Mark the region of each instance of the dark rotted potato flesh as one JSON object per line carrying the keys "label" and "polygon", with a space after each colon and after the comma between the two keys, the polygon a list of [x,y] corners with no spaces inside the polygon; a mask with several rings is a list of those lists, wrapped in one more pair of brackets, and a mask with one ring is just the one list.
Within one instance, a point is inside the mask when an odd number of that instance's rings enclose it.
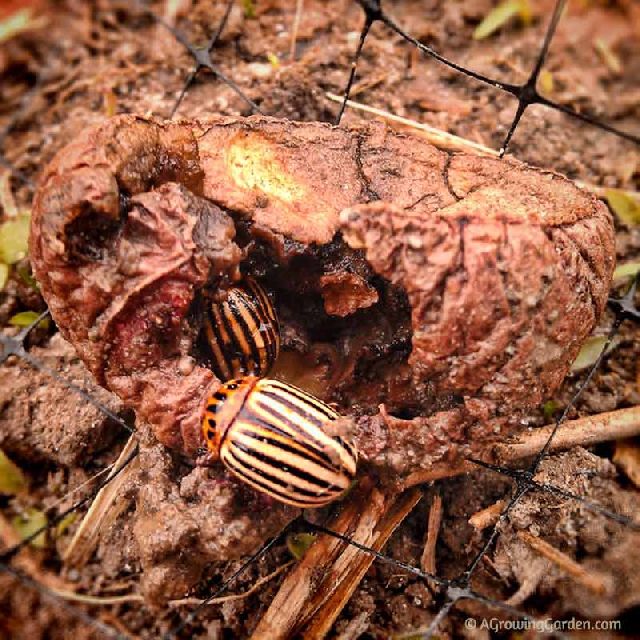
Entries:
{"label": "dark rotted potato flesh", "polygon": [[[248,274],[272,294],[281,325],[281,353],[271,374],[336,404],[359,448],[362,473],[375,473],[382,483],[402,484],[409,475],[445,461],[454,464],[461,455],[515,428],[518,410],[536,405],[558,386],[605,305],[614,264],[613,222],[604,205],[563,177],[512,161],[451,154],[379,126],[345,129],[256,117],[166,122],[121,115],[87,131],[58,154],[46,170],[37,191],[32,218],[31,255],[34,270],[55,321],[99,382],[131,406],[160,442],[193,462],[204,450],[201,422],[204,401],[220,384],[200,353],[204,289],[223,292]],[[270,507],[261,534],[275,531],[287,516]]]}

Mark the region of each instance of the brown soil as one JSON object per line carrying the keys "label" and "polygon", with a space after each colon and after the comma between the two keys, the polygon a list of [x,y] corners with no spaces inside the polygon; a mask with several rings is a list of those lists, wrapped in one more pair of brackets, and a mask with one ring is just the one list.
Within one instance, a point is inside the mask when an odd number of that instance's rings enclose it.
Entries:
{"label": "brown soil", "polygon": [[[55,152],[89,126],[103,123],[110,111],[167,116],[189,70],[192,60],[166,31],[124,3],[98,0],[92,4],[70,1],[42,7],[51,22],[46,30],[12,39],[0,51],[0,125],[9,121],[39,70],[44,70],[43,85],[0,149],[16,167],[36,180]],[[92,561],[81,570],[62,570],[59,557],[78,524],[72,523],[47,552],[37,552],[43,584],[61,574],[67,589],[97,595],[144,592],[149,601],[178,596],[198,581],[194,596],[207,595],[239,566],[240,560],[222,561],[244,550],[236,546],[256,535],[251,519],[240,517],[254,494],[237,489],[224,474],[213,478],[201,469],[192,470],[145,434],[146,449],[131,483],[131,494],[142,496],[137,519],[126,509],[105,535]],[[638,535],[567,500],[533,492],[513,511],[498,541],[474,578],[473,588],[501,601],[529,588],[518,606],[538,616],[630,617],[637,600]],[[256,3],[257,18],[246,18],[238,2],[212,60],[269,115],[306,121],[330,121],[338,108],[324,92],[341,93],[363,16],[355,2],[329,3],[305,0],[294,63],[287,60],[295,2]],[[30,475],[29,492],[13,499],[2,498],[2,515],[9,520],[27,507],[48,508],[116,457],[127,434],[79,397],[13,358],[0,368],[0,447]],[[359,70],[354,99],[499,148],[516,106],[511,99],[422,57],[378,24],[371,32]],[[624,130],[639,131],[640,21],[632,3],[619,1],[568,12],[559,27],[546,67],[554,77],[553,98],[607,118]],[[493,4],[486,0],[410,2],[388,3],[395,19],[412,34],[458,62],[507,81],[523,81],[534,63],[547,20],[538,18],[527,29],[514,24],[483,42],[472,41],[473,28]],[[509,151],[520,160],[593,184],[637,190],[640,174],[640,154],[634,145],[539,106],[528,109]],[[428,625],[442,596],[390,565],[374,563],[335,625],[333,636],[382,638]],[[438,574],[450,578],[462,571],[486,538],[467,523],[469,516],[504,496],[509,485],[489,472],[439,483],[445,509],[437,551]],[[548,457],[539,478],[582,495],[613,511],[631,516],[638,510],[638,493],[612,463],[613,445],[579,449]],[[5,573],[0,576],[0,631],[13,638],[102,637],[79,619]],[[626,323],[621,342],[592,381],[571,417],[635,405],[640,401],[637,328]],[[277,590],[278,577],[248,598],[210,607],[184,637],[247,637]],[[84,608],[90,615],[133,635],[153,639],[176,624],[190,608],[128,604]],[[33,338],[32,355],[79,385],[120,415],[130,418],[121,402],[93,383],[85,367],[58,333],[49,337],[41,333]],[[180,116],[249,115],[249,109],[235,93],[203,72],[180,108]],[[606,590],[597,597],[541,560],[517,535],[520,530],[540,536],[602,577]],[[422,552],[431,489],[384,549],[396,559],[418,566]],[[203,43],[222,17],[223,6],[184,2],[178,25],[196,43]],[[3,323],[15,311],[42,307],[20,278],[14,277],[2,296],[0,318]],[[291,558],[281,546],[242,575],[230,589],[238,594]],[[616,224],[618,261],[627,262],[640,259],[640,230]],[[487,615],[475,602],[457,608],[442,626],[440,636],[465,634],[461,622],[468,614]],[[605,37],[623,64],[619,74],[606,67],[592,43]],[[552,397],[560,408],[567,403],[585,374],[574,374]],[[30,207],[32,193],[15,180],[11,183],[19,206]],[[542,409],[521,418],[529,427],[546,423]],[[367,117],[347,109],[343,124],[358,125]],[[232,513],[238,527],[232,534],[219,528]],[[212,502],[228,511],[212,515],[206,506]],[[551,1],[539,2],[541,15],[549,16]],[[281,59],[277,69],[267,61],[271,52]],[[599,325],[606,330],[612,318],[605,313]],[[271,508],[256,499],[249,510]],[[155,567],[141,578],[140,564]],[[236,544],[228,555],[223,544]],[[165,2],[153,5],[162,14]]]}

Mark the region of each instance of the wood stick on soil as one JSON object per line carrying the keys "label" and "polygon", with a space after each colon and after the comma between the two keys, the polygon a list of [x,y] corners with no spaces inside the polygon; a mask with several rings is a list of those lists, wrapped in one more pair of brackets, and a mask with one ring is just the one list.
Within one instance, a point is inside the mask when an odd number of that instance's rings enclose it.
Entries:
{"label": "wood stick on soil", "polygon": [[478,531],[481,531],[490,526],[494,525],[498,520],[507,503],[507,500],[500,500],[490,506],[477,512],[469,518],[468,522]]}
{"label": "wood stick on soil", "polygon": [[[632,407],[609,412],[565,422],[558,430],[551,444],[550,451],[570,448],[574,446],[581,446],[586,447],[606,441],[632,437],[640,433],[640,405]],[[494,447],[494,452],[499,460],[517,460],[531,455],[535,455],[542,449],[555,425],[549,425],[520,435],[511,442],[501,443]]]}
{"label": "wood stick on soil", "polygon": [[519,531],[517,534],[520,539],[533,549],[549,560],[562,571],[596,594],[603,595],[608,591],[609,585],[606,577],[590,571],[580,565],[564,553],[554,547],[546,541],[536,537],[525,531]]}
{"label": "wood stick on soil", "polygon": [[[294,637],[319,639],[326,635],[375,558],[332,536],[319,535],[295,569],[289,573],[252,636],[253,640],[272,640],[277,638]],[[339,512],[327,527],[375,550],[380,550],[396,528],[414,507],[421,497],[421,491],[414,489],[399,496],[385,496],[382,492],[363,483],[342,504]]]}
{"label": "wood stick on soil", "polygon": [[[330,598],[322,602],[319,609],[317,605],[322,599],[321,592],[316,592],[314,599],[308,603],[303,612],[302,619],[310,620],[303,630],[303,639],[308,640],[314,640],[318,638],[323,638],[329,633],[341,611],[350,599],[374,560],[372,555],[357,551],[353,560],[347,558],[335,565],[325,584],[331,588],[336,580],[342,578],[338,587]],[[418,490],[411,490],[391,502],[379,523],[375,527],[371,547],[376,551],[380,551],[386,542],[398,526],[413,509],[422,497],[422,493]],[[342,556],[351,556],[351,552],[345,551]]]}
{"label": "wood stick on soil", "polygon": [[[587,447],[603,442],[632,437],[640,434],[640,406],[633,407],[581,418],[563,423],[558,430],[551,444],[550,451],[564,450],[577,446]],[[482,450],[474,452],[474,457],[490,462],[496,463],[518,460],[536,454],[542,449],[555,425],[549,425],[516,436],[509,442],[503,442],[489,445]],[[452,468],[449,464],[436,464],[430,469],[413,473],[408,476],[406,486],[412,486],[478,470],[478,465],[465,461]]]}
{"label": "wood stick on soil", "polygon": [[[98,544],[103,533],[114,523],[117,518],[129,505],[129,500],[123,497],[122,489],[137,466],[137,458],[129,463],[128,467],[121,472],[110,482],[103,487],[96,496],[62,557],[68,566],[81,567],[87,563]],[[125,461],[133,452],[137,444],[137,437],[133,434],[126,444],[113,467],[111,474],[121,468]]]}
{"label": "wood stick on soil", "polygon": [[436,546],[442,519],[442,498],[440,493],[436,493],[433,498],[429,513],[427,534],[424,548],[420,564],[421,568],[425,571],[432,574],[436,575]]}

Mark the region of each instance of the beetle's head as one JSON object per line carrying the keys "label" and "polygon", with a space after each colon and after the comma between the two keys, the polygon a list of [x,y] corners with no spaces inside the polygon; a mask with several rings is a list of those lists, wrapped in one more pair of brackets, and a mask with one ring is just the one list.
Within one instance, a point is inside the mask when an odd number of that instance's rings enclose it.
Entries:
{"label": "beetle's head", "polygon": [[208,399],[205,406],[203,422],[203,434],[209,451],[217,456],[221,445],[228,430],[242,408],[247,396],[259,379],[253,375],[225,381]]}

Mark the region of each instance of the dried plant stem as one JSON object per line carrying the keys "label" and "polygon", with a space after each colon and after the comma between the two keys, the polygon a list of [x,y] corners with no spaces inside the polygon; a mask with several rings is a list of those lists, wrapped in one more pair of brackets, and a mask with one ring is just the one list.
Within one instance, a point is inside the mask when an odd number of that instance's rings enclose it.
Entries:
{"label": "dried plant stem", "polygon": [[298,32],[304,4],[304,0],[296,0],[296,10],[292,29],[292,33],[290,49],[290,60],[292,63],[295,59],[295,51],[297,42]]}
{"label": "dried plant stem", "polygon": [[[328,634],[340,613],[351,597],[374,560],[374,556],[357,551],[353,555],[350,550],[345,551],[328,576],[325,584],[332,587],[335,583],[339,585],[330,598],[323,601],[319,593],[308,603],[302,613],[303,619],[309,620],[303,632],[303,639],[308,640],[323,638]],[[422,497],[422,493],[414,488],[396,499],[388,500],[386,509],[380,521],[374,525],[370,548],[379,552],[398,526],[413,509]],[[316,606],[321,601],[321,607]]]}
{"label": "dried plant stem", "polygon": [[[218,604],[244,599],[259,590],[262,586],[276,577],[297,562],[293,560],[284,564],[266,576],[258,580],[246,591],[242,593],[218,597],[207,601],[207,605]],[[198,605],[202,604],[203,600],[196,598],[184,598],[182,599],[169,601],[168,604],[172,606],[178,606],[191,604]]]}
{"label": "dried plant stem", "polygon": [[[332,536],[320,535],[294,570],[289,573],[252,636],[254,640],[263,640],[286,637],[323,638],[329,630],[375,558]],[[331,530],[379,551],[395,529],[419,501],[421,494],[418,490],[409,491],[400,496],[385,496],[382,492],[363,483],[343,503],[338,514],[328,526]]]}
{"label": "dried plant stem", "polygon": [[362,636],[367,631],[371,614],[371,612],[363,611],[350,621],[341,633],[336,638],[336,640],[356,640]]}
{"label": "dried plant stem", "polygon": [[[129,506],[129,500],[123,498],[122,491],[133,471],[137,466],[138,460],[134,459],[126,469],[107,484],[98,492],[89,509],[64,553],[63,558],[67,566],[82,567],[88,562],[102,535],[117,518]],[[121,467],[132,454],[137,444],[137,437],[132,435],[120,454],[111,471],[112,476]]]}
{"label": "dried plant stem", "polygon": [[10,178],[12,174],[8,169],[0,170],[0,212],[4,214],[3,216],[5,220],[15,218],[19,212],[11,188]]}
{"label": "dried plant stem", "polygon": [[497,522],[507,503],[507,500],[500,500],[490,506],[477,512],[469,518],[468,522],[478,531],[481,531],[490,526],[492,526]]}
{"label": "dried plant stem", "polygon": [[454,466],[447,463],[437,463],[427,470],[414,472],[408,476],[405,485],[409,487],[424,483],[433,482],[440,480],[475,471],[478,469],[477,465],[466,461]]}
{"label": "dried plant stem", "polygon": [[50,589],[57,596],[68,601],[79,602],[84,604],[106,606],[131,603],[144,603],[143,596],[136,594],[130,594],[118,596],[96,596],[76,593],[72,591],[56,589]]}
{"label": "dried plant stem", "polygon": [[420,563],[421,568],[425,571],[432,574],[436,574],[436,546],[443,513],[442,504],[442,498],[440,494],[436,493],[433,498],[429,513],[427,534],[424,548]]}
{"label": "dried plant stem", "polygon": [[[85,604],[92,605],[107,606],[130,603],[145,603],[143,596],[138,594],[130,594],[118,596],[98,596],[76,593],[67,589],[57,588],[49,585],[52,592],[59,597],[69,601],[79,602]],[[296,561],[290,561],[266,576],[260,579],[251,587],[243,593],[230,595],[212,599],[207,604],[211,605],[243,599],[248,597],[260,589],[266,583],[278,576],[292,565]],[[197,598],[185,598],[178,600],[172,600],[167,603],[171,606],[190,605],[197,605],[202,603],[203,601]]]}
{"label": "dried plant stem", "polygon": [[537,552],[550,561],[562,571],[596,594],[601,595],[606,593],[609,585],[606,577],[589,571],[577,563],[571,558],[545,541],[532,535],[525,531],[519,531],[517,534],[520,539]]}
{"label": "dried plant stem", "polygon": [[350,92],[350,96],[354,97],[379,85],[382,84],[388,80],[388,72],[379,73],[366,78],[359,82],[354,83]]}
{"label": "dried plant stem", "polygon": [[[640,406],[627,408],[565,422],[558,430],[551,444],[550,451],[570,448],[578,445],[587,447],[601,442],[631,437],[640,434]],[[501,460],[514,460],[537,454],[547,441],[555,425],[549,425],[520,435],[511,442],[498,444],[494,448],[494,455]]]}
{"label": "dried plant stem", "polygon": [[109,474],[116,463],[111,463],[100,471],[92,475],[79,485],[70,490],[50,506],[49,509],[55,509],[64,503],[68,501],[70,497],[82,491],[87,487],[101,478],[104,474]]}
{"label": "dried plant stem", "polygon": [[[354,101],[349,100],[345,103],[348,107],[377,116],[386,120],[392,122],[406,126],[418,131],[428,142],[440,147],[457,151],[463,151],[480,155],[485,155],[498,157],[499,153],[491,148],[443,131],[435,127],[393,114],[389,112]],[[330,100],[341,103],[343,98],[327,91],[326,95]]]}
{"label": "dried plant stem", "polygon": [[[550,446],[550,451],[568,449],[574,446],[590,446],[603,442],[632,437],[640,434],[640,406],[633,407],[581,418],[563,423],[558,429]],[[511,441],[488,445],[484,449],[474,453],[475,457],[488,461],[513,461],[537,454],[545,444],[554,428],[553,424],[516,436]],[[454,467],[445,463],[436,464],[430,469],[410,474],[406,482],[406,486],[412,486],[426,482],[430,482],[470,472],[478,469],[477,465],[466,461]]]}

